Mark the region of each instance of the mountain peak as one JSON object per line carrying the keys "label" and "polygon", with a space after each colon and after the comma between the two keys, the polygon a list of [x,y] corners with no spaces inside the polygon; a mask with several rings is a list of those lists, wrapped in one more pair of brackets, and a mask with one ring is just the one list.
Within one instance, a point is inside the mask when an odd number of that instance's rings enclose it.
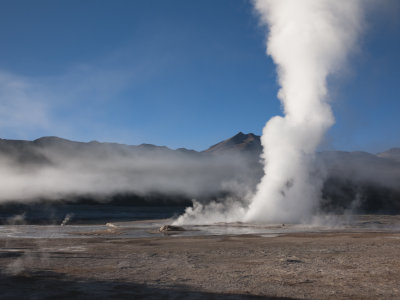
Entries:
{"label": "mountain peak", "polygon": [[246,134],[240,132],[232,137],[212,146],[203,152],[212,153],[234,152],[237,151],[248,151],[260,153],[262,148],[261,146],[260,137],[252,133]]}
{"label": "mountain peak", "polygon": [[62,138],[55,136],[43,136],[45,137],[41,137],[35,140],[33,140],[33,143],[37,145],[41,145],[56,144],[61,144],[65,143],[72,142],[72,141]]}

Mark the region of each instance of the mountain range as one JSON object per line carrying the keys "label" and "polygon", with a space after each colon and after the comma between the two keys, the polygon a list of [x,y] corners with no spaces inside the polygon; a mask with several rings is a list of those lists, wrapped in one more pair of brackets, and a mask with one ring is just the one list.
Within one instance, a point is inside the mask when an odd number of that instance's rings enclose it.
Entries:
{"label": "mountain range", "polygon": [[[202,153],[215,154],[238,153],[247,153],[253,155],[260,155],[262,151],[260,136],[251,133],[247,134],[240,132],[235,135],[214,145],[203,151],[197,151],[184,148],[180,148],[173,150],[165,146],[159,146],[151,144],[129,145],[114,143],[102,143],[97,141],[85,142],[81,142],[73,141],[53,136],[42,137],[32,141],[22,140],[0,139],[0,155],[13,157],[22,163],[28,162],[47,163],[48,159],[37,150],[50,149],[73,156],[92,151],[99,151],[104,154],[113,152],[122,154],[132,152],[176,152],[196,155]],[[340,151],[331,151],[343,155],[350,155],[353,157],[360,157],[373,156],[378,159],[389,160],[397,163],[400,162],[400,148],[391,148],[389,150],[375,154],[361,151],[348,152]]]}
{"label": "mountain range", "polygon": [[[183,148],[173,150],[166,147],[149,144],[142,144],[136,146],[93,141],[88,143],[71,141],[57,137],[43,137],[32,141],[0,139],[0,203],[25,202],[47,199],[53,200],[74,201],[78,199],[88,199],[95,201],[114,201],[120,199],[137,203],[145,201],[187,201],[194,198],[204,201],[216,200],[221,201],[227,195],[242,198],[254,191],[264,171],[260,159],[262,148],[260,137],[251,133],[247,134],[240,132],[234,136],[214,145],[203,151],[196,151]],[[361,211],[374,212],[395,211],[400,210],[400,148],[393,148],[386,151],[375,154],[365,152],[325,151],[317,153],[316,161],[325,179],[321,200],[321,208],[328,210],[343,210],[355,207]]]}

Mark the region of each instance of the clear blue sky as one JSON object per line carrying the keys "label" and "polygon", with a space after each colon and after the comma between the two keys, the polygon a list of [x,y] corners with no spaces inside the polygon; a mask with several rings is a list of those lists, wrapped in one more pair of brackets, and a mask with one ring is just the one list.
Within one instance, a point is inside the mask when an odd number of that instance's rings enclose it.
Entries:
{"label": "clear blue sky", "polygon": [[[275,67],[265,53],[264,42],[265,34],[252,10],[251,3],[245,0],[138,0],[134,1],[64,0],[1,0],[0,16],[0,138],[33,139],[49,134],[80,141],[97,140],[133,144],[148,143],[201,150],[240,131],[260,134],[265,122],[272,116],[280,113],[280,105],[276,97],[277,89]],[[337,123],[330,131],[321,148],[327,149],[380,151],[393,146],[400,146],[400,28],[399,1],[383,0],[379,9],[369,12],[367,26],[359,49],[351,58],[351,62],[342,75],[331,82],[331,96]]]}

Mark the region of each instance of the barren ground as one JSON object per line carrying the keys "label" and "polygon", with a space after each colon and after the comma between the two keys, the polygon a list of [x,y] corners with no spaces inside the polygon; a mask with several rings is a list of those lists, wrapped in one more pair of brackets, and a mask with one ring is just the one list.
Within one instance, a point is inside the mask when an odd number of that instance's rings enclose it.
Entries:
{"label": "barren ground", "polygon": [[301,233],[272,237],[261,237],[257,235],[192,237],[161,237],[126,239],[96,237],[39,239],[0,239],[0,266],[1,270],[0,287],[1,299],[68,299],[73,297],[81,299],[89,298],[106,299],[187,299],[278,299],[282,298],[303,299],[400,299],[400,233],[372,233]]}

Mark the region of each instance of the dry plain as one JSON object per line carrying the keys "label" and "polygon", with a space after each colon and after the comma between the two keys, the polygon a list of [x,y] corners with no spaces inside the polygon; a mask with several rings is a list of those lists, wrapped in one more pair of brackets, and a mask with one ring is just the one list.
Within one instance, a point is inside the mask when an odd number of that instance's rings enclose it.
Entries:
{"label": "dry plain", "polygon": [[100,233],[90,236],[63,238],[0,238],[1,299],[163,299],[353,299],[400,299],[400,233],[396,231],[390,232],[331,232],[291,233],[274,236],[265,236],[253,234],[241,235],[180,236],[157,235],[143,238],[109,237]]}

